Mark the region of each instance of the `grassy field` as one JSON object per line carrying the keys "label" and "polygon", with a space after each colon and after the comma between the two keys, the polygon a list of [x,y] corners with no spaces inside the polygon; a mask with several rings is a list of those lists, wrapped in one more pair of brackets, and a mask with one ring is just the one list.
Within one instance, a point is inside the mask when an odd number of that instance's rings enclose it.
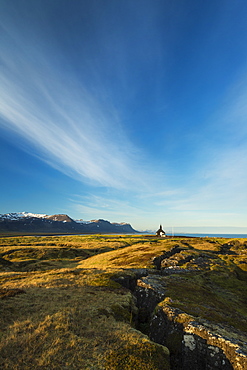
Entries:
{"label": "grassy field", "polygon": [[[179,308],[188,314],[228,326],[247,334],[247,240],[240,240],[196,238],[187,239],[175,238],[165,239],[138,235],[130,236],[98,235],[81,236],[13,237],[0,238],[0,369],[62,369],[105,370],[135,369],[160,370],[169,369],[169,354],[167,348],[152,342],[143,334],[135,329],[135,319],[137,315],[137,309],[132,293],[113,280],[115,277],[133,273],[135,269],[156,269],[153,259],[166,253],[178,245],[180,249],[175,255],[162,261],[164,267],[175,271],[162,278],[167,288],[167,297],[159,305],[168,305]],[[176,275],[175,269],[179,269],[181,273]]]}

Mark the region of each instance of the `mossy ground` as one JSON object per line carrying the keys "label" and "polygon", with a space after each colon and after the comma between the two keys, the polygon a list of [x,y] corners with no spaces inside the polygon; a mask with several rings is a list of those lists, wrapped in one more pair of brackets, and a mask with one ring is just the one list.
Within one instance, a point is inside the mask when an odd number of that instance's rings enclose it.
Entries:
{"label": "mossy ground", "polygon": [[[181,269],[181,273],[177,274],[175,273],[163,278],[163,281],[167,289],[167,297],[164,301],[163,304],[178,308],[198,319],[202,318],[214,323],[229,326],[247,333],[247,257],[246,240],[233,240],[231,241],[223,239],[217,240],[204,240],[200,241],[194,239],[187,242],[186,255],[190,254],[193,258],[190,261],[183,264],[183,259],[177,258],[178,262],[177,267]],[[176,255],[172,257],[176,261]]]}
{"label": "mossy ground", "polygon": [[91,235],[87,236],[14,237],[0,239],[0,369],[63,369],[108,370],[135,369],[160,370],[169,369],[168,356],[165,348],[151,342],[141,333],[134,329],[136,310],[131,293],[114,281],[114,277],[133,273],[134,268],[155,268],[152,260],[178,245],[183,249],[177,259],[173,256],[173,264],[184,272],[171,274],[163,278],[167,288],[167,298],[161,305],[170,305],[179,308],[188,314],[232,326],[245,332],[247,315],[246,266],[246,240],[213,239],[199,238],[182,240],[177,238],[161,239],[152,237],[139,236]]}
{"label": "mossy ground", "polygon": [[0,369],[76,369],[95,370],[106,369],[111,370],[130,369],[164,370],[169,369],[167,349],[152,342],[141,333],[133,329],[137,310],[130,292],[111,278],[121,270],[115,263],[108,267],[102,263],[97,266],[93,263],[84,268],[81,263],[98,255],[104,260],[107,253],[121,251],[142,242],[144,238],[132,237],[98,236],[34,237],[0,238],[0,283]]}

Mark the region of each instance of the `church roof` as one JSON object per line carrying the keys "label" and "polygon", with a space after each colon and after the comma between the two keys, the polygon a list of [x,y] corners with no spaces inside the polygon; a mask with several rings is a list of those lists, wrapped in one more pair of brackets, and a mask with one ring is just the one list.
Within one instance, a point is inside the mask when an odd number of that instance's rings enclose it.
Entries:
{"label": "church roof", "polygon": [[160,225],[160,227],[156,232],[157,235],[161,234],[165,234],[164,230],[162,229],[162,225]]}

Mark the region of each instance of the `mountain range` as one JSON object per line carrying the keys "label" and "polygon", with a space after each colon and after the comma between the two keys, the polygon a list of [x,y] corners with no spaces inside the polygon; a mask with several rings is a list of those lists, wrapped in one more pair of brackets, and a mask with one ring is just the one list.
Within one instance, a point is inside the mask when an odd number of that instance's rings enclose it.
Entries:
{"label": "mountain range", "polygon": [[45,215],[47,214],[36,214],[25,212],[19,213],[0,214],[0,234],[18,234],[22,235],[45,234],[101,234],[116,234],[137,233],[138,231],[134,230],[130,224],[126,223],[114,223],[101,219],[88,221],[80,220],[75,220],[65,214]]}

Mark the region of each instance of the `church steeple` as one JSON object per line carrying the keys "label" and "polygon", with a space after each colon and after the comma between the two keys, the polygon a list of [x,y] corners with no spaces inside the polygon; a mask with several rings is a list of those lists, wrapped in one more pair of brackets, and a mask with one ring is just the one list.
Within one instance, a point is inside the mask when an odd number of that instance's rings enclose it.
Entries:
{"label": "church steeple", "polygon": [[160,237],[162,237],[166,236],[166,233],[163,231],[162,226],[162,225],[159,226],[161,227],[157,230],[156,235]]}

